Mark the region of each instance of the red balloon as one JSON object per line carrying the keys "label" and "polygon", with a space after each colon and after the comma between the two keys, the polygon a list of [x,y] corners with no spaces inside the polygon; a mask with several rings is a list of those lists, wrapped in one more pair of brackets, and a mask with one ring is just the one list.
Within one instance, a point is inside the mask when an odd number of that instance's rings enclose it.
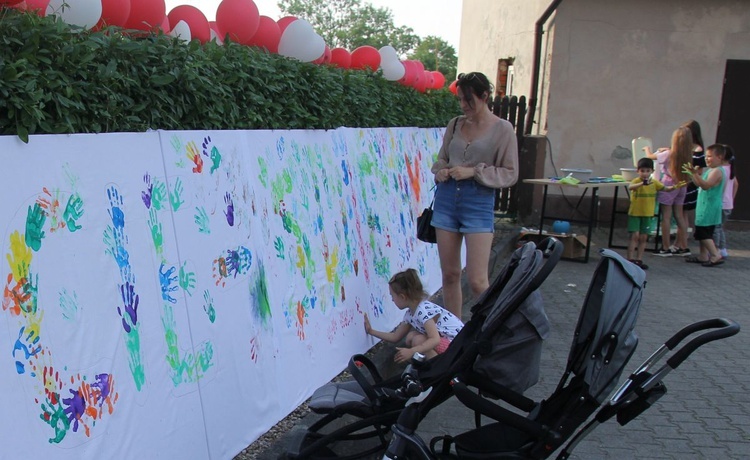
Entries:
{"label": "red balloon", "polygon": [[381,58],[378,50],[371,46],[366,45],[356,48],[351,54],[351,68],[358,69],[364,69],[368,68],[373,71],[377,70],[380,64]]}
{"label": "red balloon", "polygon": [[102,14],[98,22],[93,29],[98,30],[108,26],[113,26],[124,27],[130,14],[131,6],[131,0],[102,0]]}
{"label": "red balloon", "polygon": [[406,60],[402,62],[405,69],[405,73],[403,77],[398,82],[406,86],[412,86],[416,80],[417,74],[417,67],[413,60]]}
{"label": "red balloon", "polygon": [[203,44],[210,40],[210,27],[207,18],[200,10],[193,6],[187,5],[181,5],[172,9],[167,15],[170,25],[177,25],[180,21],[184,21],[189,27],[192,39],[197,39]]}
{"label": "red balloon", "polygon": [[319,58],[312,61],[313,64],[325,64],[329,62],[330,62],[331,55],[331,51],[328,45],[326,44],[324,49],[324,53]]}
{"label": "red balloon", "polygon": [[131,0],[130,13],[124,27],[128,29],[132,29],[148,31],[160,26],[166,16],[166,11],[165,0]]}
{"label": "red balloon", "polygon": [[46,15],[46,11],[50,0],[26,0],[26,10],[36,12],[37,16],[43,17]]}
{"label": "red balloon", "polygon": [[425,70],[424,72],[423,70],[424,80],[424,89],[432,89],[434,85],[434,78],[431,71]]}
{"label": "red balloon", "polygon": [[171,28],[168,17],[166,15],[158,28],[164,33],[166,34],[170,32],[172,28]]}
{"label": "red balloon", "polygon": [[223,37],[221,37],[220,32],[218,26],[215,21],[209,21],[209,26],[211,30],[215,33],[219,42],[223,43]]}
{"label": "red balloon", "polygon": [[281,31],[276,21],[269,17],[260,15],[259,20],[259,25],[257,30],[248,45],[264,48],[271,53],[278,53],[278,48],[281,35]]}
{"label": "red balloon", "polygon": [[251,44],[252,39],[258,30],[260,19],[258,8],[252,0],[222,0],[218,7],[216,14],[216,19],[222,38],[229,34],[230,38],[238,43],[247,45]]}
{"label": "red balloon", "polygon": [[25,0],[0,0],[0,5],[15,5]]}
{"label": "red balloon", "polygon": [[287,16],[278,20],[277,23],[280,29],[280,33],[283,34],[284,31],[288,25],[298,19],[297,17],[291,16]]}
{"label": "red balloon", "polygon": [[331,54],[330,63],[344,69],[347,69],[351,67],[351,55],[347,49],[341,48],[335,48],[331,50]]}
{"label": "red balloon", "polygon": [[439,89],[444,87],[446,81],[444,76],[441,72],[437,71],[432,71],[432,73],[434,81],[432,88],[435,89]]}
{"label": "red balloon", "polygon": [[457,95],[457,80],[454,80],[449,86],[449,91],[455,95]]}
{"label": "red balloon", "polygon": [[415,73],[416,78],[415,78],[413,84],[412,82],[412,87],[421,92],[424,92],[426,86],[425,83],[425,77],[424,72],[420,72],[417,66]]}

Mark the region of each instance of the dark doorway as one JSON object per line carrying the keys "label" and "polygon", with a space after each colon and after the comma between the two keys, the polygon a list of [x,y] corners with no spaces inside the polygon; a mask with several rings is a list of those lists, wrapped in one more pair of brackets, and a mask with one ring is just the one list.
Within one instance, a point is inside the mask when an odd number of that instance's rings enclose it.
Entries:
{"label": "dark doorway", "polygon": [[728,60],[726,66],[724,84],[716,139],[718,143],[731,145],[735,151],[736,157],[734,164],[734,170],[740,184],[740,190],[735,200],[731,220],[739,220],[750,221],[750,200],[739,199],[741,194],[747,196],[748,186],[750,186],[750,136],[746,135],[750,118],[750,72],[750,60]]}

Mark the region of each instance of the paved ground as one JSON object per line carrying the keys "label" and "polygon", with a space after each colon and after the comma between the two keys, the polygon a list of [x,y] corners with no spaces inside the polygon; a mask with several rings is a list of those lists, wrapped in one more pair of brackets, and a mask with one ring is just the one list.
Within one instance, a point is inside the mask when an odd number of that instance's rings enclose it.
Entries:
{"label": "paved ground", "polygon": [[[724,266],[708,267],[686,263],[682,257],[663,258],[647,253],[647,284],[637,328],[641,341],[625,372],[632,371],[679,328],[695,321],[715,317],[732,318],[746,328],[739,334],[729,339],[705,345],[665,379],[669,391],[656,405],[623,428],[612,420],[601,426],[580,444],[571,458],[588,459],[741,459],[750,458],[750,348],[747,333],[750,321],[750,232],[733,231],[728,234],[730,256]],[[594,269],[599,258],[597,248],[606,243],[606,234],[598,231],[594,238],[593,258],[588,264],[561,261],[541,288],[553,330],[543,350],[541,381],[526,393],[537,400],[551,393],[563,371],[574,327]],[[420,424],[419,433],[426,441],[437,435],[458,433],[473,428],[473,414],[452,398],[431,412]],[[256,458],[275,459],[290,440],[286,436]],[[505,227],[503,237],[508,245],[516,234]],[[312,413],[299,424],[304,427],[317,417]],[[380,355],[392,353],[386,346]]]}

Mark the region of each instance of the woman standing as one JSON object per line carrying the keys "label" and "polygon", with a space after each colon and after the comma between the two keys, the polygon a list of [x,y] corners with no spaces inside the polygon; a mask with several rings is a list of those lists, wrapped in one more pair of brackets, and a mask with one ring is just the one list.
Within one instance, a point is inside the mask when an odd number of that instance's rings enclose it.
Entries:
{"label": "woman standing", "polygon": [[460,319],[463,300],[461,289],[461,250],[465,238],[466,244],[466,272],[472,295],[476,298],[489,287],[488,268],[494,230],[494,209],[495,189],[505,188],[514,185],[518,178],[518,156],[516,135],[512,126],[508,121],[496,117],[488,108],[488,100],[492,92],[491,84],[484,74],[476,72],[460,74],[457,81],[457,95],[464,115],[454,118],[448,123],[437,161],[432,167],[437,187],[433,211],[432,224],[436,229],[437,242],[442,274],[444,307]]}

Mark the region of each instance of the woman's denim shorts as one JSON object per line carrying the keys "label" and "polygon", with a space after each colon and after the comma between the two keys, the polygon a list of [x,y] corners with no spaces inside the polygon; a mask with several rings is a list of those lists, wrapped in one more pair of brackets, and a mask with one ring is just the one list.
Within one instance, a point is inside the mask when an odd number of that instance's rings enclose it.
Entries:
{"label": "woman's denim shorts", "polygon": [[494,215],[495,189],[484,186],[472,179],[458,181],[450,179],[444,182],[438,183],[433,208],[432,225],[437,228],[452,232],[463,233],[494,233]]}

